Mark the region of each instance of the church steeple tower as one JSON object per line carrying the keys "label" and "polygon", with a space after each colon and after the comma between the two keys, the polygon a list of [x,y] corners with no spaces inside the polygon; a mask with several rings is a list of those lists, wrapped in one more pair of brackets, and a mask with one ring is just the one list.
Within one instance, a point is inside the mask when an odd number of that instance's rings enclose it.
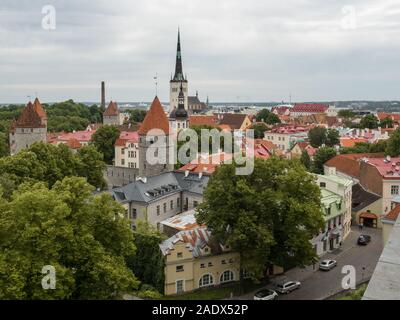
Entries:
{"label": "church steeple tower", "polygon": [[177,48],[176,55],[175,68],[175,72],[173,77],[170,82],[170,113],[173,109],[178,107],[179,100],[178,96],[182,86],[182,90],[184,97],[184,107],[187,111],[188,107],[188,84],[187,77],[184,76],[183,71],[182,57],[181,44],[180,35],[180,31],[178,28]]}
{"label": "church steeple tower", "polygon": [[183,76],[182,57],[181,52],[180,35],[180,31],[178,28],[177,52],[176,53],[175,73],[173,79],[173,80],[177,81],[181,81],[185,80],[184,76]]}

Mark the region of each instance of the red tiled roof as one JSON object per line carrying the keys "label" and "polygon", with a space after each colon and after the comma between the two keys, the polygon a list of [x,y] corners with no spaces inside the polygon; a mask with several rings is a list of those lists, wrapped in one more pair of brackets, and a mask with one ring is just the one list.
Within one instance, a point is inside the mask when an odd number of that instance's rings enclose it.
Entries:
{"label": "red tiled roof", "polygon": [[272,108],[271,111],[272,112],[278,115],[284,115],[287,110],[290,109],[291,109],[291,107],[285,106],[276,106]]}
{"label": "red tiled roof", "polygon": [[348,154],[338,155],[332,158],[325,163],[326,166],[331,167],[335,167],[337,171],[341,172],[349,176],[356,178],[360,178],[360,158],[367,158],[371,159],[375,157],[382,157],[385,155],[382,153],[367,153],[359,154]]}
{"label": "red tiled roof", "polygon": [[66,142],[70,140],[71,139],[75,139],[80,142],[87,142],[91,141],[92,136],[96,131],[97,130],[93,130],[89,131],[78,131],[70,133],[61,133],[56,140]]}
{"label": "red tiled roof", "polygon": [[47,115],[40,102],[38,98],[36,98],[34,102],[33,106],[35,110],[39,116],[39,117],[43,119],[47,119]]}
{"label": "red tiled roof", "polygon": [[396,179],[400,179],[400,157],[393,157],[389,159],[391,160],[381,157],[383,158],[374,158],[368,159],[368,164],[375,167],[383,178]]}
{"label": "red tiled roof", "polygon": [[359,215],[360,218],[365,218],[376,219],[379,217],[376,214],[368,212],[364,212]]}
{"label": "red tiled roof", "polygon": [[307,112],[320,113],[324,113],[329,107],[329,105],[325,104],[312,104],[300,103],[296,103],[292,109],[291,108],[291,112]]}
{"label": "red tiled roof", "polygon": [[30,101],[24,109],[23,109],[21,114],[17,120],[15,125],[16,127],[31,128],[42,128],[46,126],[42,123],[42,119],[37,112],[31,102]]}
{"label": "red tiled roof", "polygon": [[344,138],[340,138],[340,145],[343,147],[354,147],[356,143],[368,142],[368,139],[362,138],[352,138],[342,137]]}
{"label": "red tiled roof", "polygon": [[396,113],[390,113],[382,112],[378,112],[377,115],[378,119],[381,121],[387,118],[389,118],[394,121],[397,122],[399,122],[400,120],[400,114]]}
{"label": "red tiled roof", "polygon": [[146,134],[153,129],[157,129],[161,130],[166,134],[170,134],[169,123],[164,110],[157,96],[154,99],[150,108],[146,115],[144,120],[139,129],[138,133],[142,135]]}
{"label": "red tiled roof", "polygon": [[137,143],[139,140],[139,136],[137,131],[132,132],[128,131],[122,131],[120,134],[119,138],[116,140],[115,145],[116,146],[125,146],[127,142],[128,143]]}
{"label": "red tiled roof", "polygon": [[118,114],[118,106],[116,102],[111,101],[107,108],[106,109],[104,113],[105,116],[117,116]]}
{"label": "red tiled roof", "polygon": [[72,138],[68,140],[66,144],[72,149],[79,149],[81,146],[80,142],[75,138],[72,137]]}
{"label": "red tiled roof", "polygon": [[218,117],[213,115],[210,116],[206,115],[191,115],[193,116],[189,116],[189,124],[192,125],[203,125],[216,126],[218,122]]}
{"label": "red tiled roof", "polygon": [[398,217],[400,213],[400,204],[399,204],[393,208],[384,218],[388,220],[397,221]]}

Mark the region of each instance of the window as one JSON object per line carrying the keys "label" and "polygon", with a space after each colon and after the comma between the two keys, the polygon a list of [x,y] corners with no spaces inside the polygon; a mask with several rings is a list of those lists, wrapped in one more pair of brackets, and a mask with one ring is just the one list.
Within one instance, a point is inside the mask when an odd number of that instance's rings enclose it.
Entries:
{"label": "window", "polygon": [[176,266],[176,272],[183,272],[184,270],[184,266],[182,265],[178,265],[180,266]]}
{"label": "window", "polygon": [[122,166],[125,165],[125,159],[121,159],[121,164]]}
{"label": "window", "polygon": [[121,149],[121,154],[124,155],[125,153],[125,149],[123,149],[125,148]]}
{"label": "window", "polygon": [[214,283],[213,276],[210,274],[206,274],[202,276],[199,281],[199,287],[203,287],[212,285]]}
{"label": "window", "polygon": [[331,208],[329,207],[327,208],[326,209],[326,214],[329,215],[331,214]]}
{"label": "window", "polygon": [[229,263],[233,263],[235,261],[232,259],[233,258],[229,259]]}
{"label": "window", "polygon": [[320,182],[320,187],[325,188],[326,187],[326,183],[324,182]]}
{"label": "window", "polygon": [[178,252],[177,254],[177,258],[182,258],[183,257],[183,253],[182,252]]}
{"label": "window", "polygon": [[166,213],[167,209],[167,203],[164,203],[163,206],[163,212]]}
{"label": "window", "polygon": [[232,281],[234,281],[234,275],[232,271],[228,270],[227,270],[223,272],[220,277],[220,283],[224,283]]}
{"label": "window", "polygon": [[136,158],[137,156],[137,152],[135,151],[133,151],[133,157]]}
{"label": "window", "polygon": [[132,219],[136,219],[137,217],[137,209],[136,208],[132,208]]}
{"label": "window", "polygon": [[160,207],[158,204],[157,209],[157,216],[161,215],[160,214]]}
{"label": "window", "polygon": [[179,294],[184,292],[184,280],[177,280],[176,283],[176,293]]}
{"label": "window", "polygon": [[170,202],[170,209],[173,210],[174,208],[174,203],[172,199]]}
{"label": "window", "polygon": [[193,201],[193,206],[195,209],[198,205],[198,201]]}
{"label": "window", "polygon": [[222,264],[226,264],[226,260],[222,260],[221,263]]}
{"label": "window", "polygon": [[391,195],[398,195],[399,193],[399,186],[397,185],[392,185],[391,188]]}
{"label": "window", "polygon": [[209,262],[208,265],[208,267],[212,267],[213,266],[212,262]]}
{"label": "window", "polygon": [[204,250],[205,253],[208,253],[209,252],[209,248],[206,247]]}
{"label": "window", "polygon": [[205,264],[203,262],[200,266],[200,268],[205,268]]}

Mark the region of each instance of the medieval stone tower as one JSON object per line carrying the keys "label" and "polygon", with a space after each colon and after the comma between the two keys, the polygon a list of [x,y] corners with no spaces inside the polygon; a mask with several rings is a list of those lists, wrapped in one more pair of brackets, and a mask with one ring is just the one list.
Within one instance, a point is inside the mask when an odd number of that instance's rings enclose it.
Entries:
{"label": "medieval stone tower", "polygon": [[180,87],[182,86],[183,91],[184,95],[184,108],[188,111],[188,82],[186,78],[185,78],[183,74],[182,60],[181,51],[180,36],[180,32],[178,29],[178,35],[177,50],[176,59],[175,72],[174,76],[170,81],[170,102],[169,111],[171,112],[173,109],[178,107]]}
{"label": "medieval stone tower", "polygon": [[47,137],[47,117],[46,113],[38,99],[36,98],[33,104],[29,102],[22,112],[18,119],[13,121],[10,132],[10,152],[12,156],[17,153],[21,150],[29,148],[33,143],[41,141],[46,143]]}
{"label": "medieval stone tower", "polygon": [[124,115],[119,110],[118,106],[116,102],[111,101],[107,108],[103,114],[103,124],[106,125],[114,125],[118,126],[123,124],[124,120]]}
{"label": "medieval stone tower", "polygon": [[[171,134],[167,117],[163,108],[157,96],[156,96],[153,101],[151,106],[145,118],[138,131],[139,137],[139,177],[146,177],[155,176],[165,172],[169,172],[173,170],[173,161],[169,158],[174,155],[172,154],[173,150]],[[154,159],[158,159],[160,163],[152,163]]]}

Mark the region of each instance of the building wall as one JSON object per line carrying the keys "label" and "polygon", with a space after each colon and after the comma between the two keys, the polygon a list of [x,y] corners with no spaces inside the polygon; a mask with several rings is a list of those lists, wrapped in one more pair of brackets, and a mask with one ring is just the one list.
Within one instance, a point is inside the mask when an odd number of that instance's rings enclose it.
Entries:
{"label": "building wall", "polygon": [[47,128],[16,128],[14,133],[10,133],[10,154],[13,155],[24,149],[29,148],[33,143],[38,142],[46,142],[47,138]]}
{"label": "building wall", "polygon": [[[146,139],[146,135],[139,135],[139,175],[142,177],[146,177],[155,176],[165,172],[169,172],[173,170],[174,165],[169,158],[172,151],[173,153],[172,144],[170,145],[170,136],[158,137],[152,137],[154,142],[152,143]],[[167,163],[160,163],[152,164],[148,162],[147,153],[154,155],[157,148],[159,152],[159,159],[161,159],[161,155],[165,155],[167,157],[162,161]],[[157,139],[161,138],[165,139],[164,148],[160,147],[160,145],[157,146]]]}
{"label": "building wall", "polygon": [[384,246],[386,244],[391,233],[394,225],[396,223],[393,221],[388,221],[381,223],[382,225],[382,230],[383,242]]}
{"label": "building wall", "polygon": [[124,146],[115,146],[115,166],[121,167],[134,168],[139,168],[139,147],[138,143],[126,143],[126,145]]}
{"label": "building wall", "polygon": [[377,169],[375,167],[364,162],[361,162],[360,167],[360,183],[364,188],[366,190],[371,192],[382,196],[383,194],[382,177],[379,173]]}
{"label": "building wall", "polygon": [[[382,214],[382,200],[381,198],[366,207],[365,207],[361,210],[352,212],[352,219],[354,224],[359,224],[360,222],[359,215],[364,212],[370,212],[376,214],[379,218]],[[382,228],[382,226],[381,219],[377,219],[377,228]]]}
{"label": "building wall", "polygon": [[382,182],[383,182],[382,187],[382,210],[381,215],[383,216],[387,214],[391,211],[392,207],[392,199],[400,194],[398,193],[393,193],[392,195],[392,186],[398,188],[396,189],[400,191],[400,180],[395,180],[383,179]]}
{"label": "building wall", "polygon": [[135,181],[139,173],[138,169],[122,167],[112,166],[107,166],[106,170],[104,171],[104,175],[103,175],[109,187],[110,188],[123,186]]}
{"label": "building wall", "polygon": [[285,134],[277,133],[266,132],[264,139],[265,140],[270,141],[276,145],[280,149],[284,151],[286,151],[290,150],[290,136],[289,134]]}
{"label": "building wall", "polygon": [[106,125],[122,125],[121,119],[122,120],[121,116],[123,116],[122,114],[118,113],[118,115],[112,116],[107,116],[103,115],[103,124]]}
{"label": "building wall", "polygon": [[188,82],[186,81],[177,82],[173,81],[170,81],[170,107],[169,111],[171,111],[175,108],[178,108],[178,97],[180,89],[181,83],[182,85],[184,96],[184,106],[187,111],[188,109]]}
{"label": "building wall", "polygon": [[[239,280],[239,255],[236,253],[229,252],[218,255],[193,258],[192,254],[183,242],[178,242],[174,247],[170,255],[166,255],[165,278],[165,295],[171,295],[176,294],[176,280],[184,280],[184,292],[188,292],[199,288],[199,282],[201,277],[205,274],[211,274],[213,278],[213,284],[212,286],[221,284],[220,279],[222,273],[227,270],[231,270],[234,275],[234,281]],[[183,266],[183,271],[177,272],[176,266]],[[177,257],[178,252],[182,252],[182,258]],[[221,263],[225,259],[225,264]]]}

